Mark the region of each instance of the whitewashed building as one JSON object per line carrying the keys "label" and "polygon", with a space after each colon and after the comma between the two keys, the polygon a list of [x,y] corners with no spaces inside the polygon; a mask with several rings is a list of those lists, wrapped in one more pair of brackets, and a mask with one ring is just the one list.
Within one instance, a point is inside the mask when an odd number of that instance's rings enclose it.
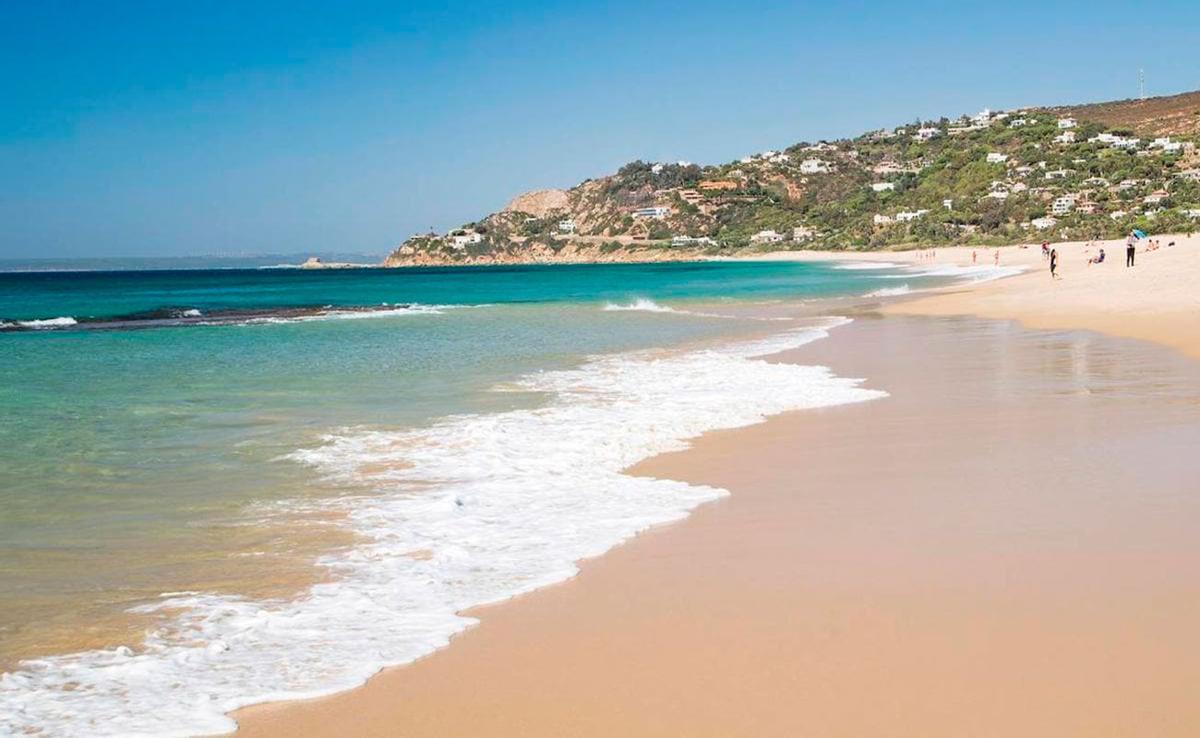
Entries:
{"label": "whitewashed building", "polygon": [[750,243],[755,244],[764,244],[781,242],[785,239],[783,235],[771,229],[767,229],[759,232],[751,236]]}

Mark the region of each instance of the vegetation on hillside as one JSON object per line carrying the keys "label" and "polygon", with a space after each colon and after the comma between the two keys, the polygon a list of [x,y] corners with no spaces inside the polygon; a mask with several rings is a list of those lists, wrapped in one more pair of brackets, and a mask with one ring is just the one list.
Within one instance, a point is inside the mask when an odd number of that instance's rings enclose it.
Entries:
{"label": "vegetation on hillside", "polygon": [[[1126,124],[1113,127],[1102,120],[1064,120],[1060,109],[1022,110],[914,123],[832,142],[803,143],[718,165],[628,163],[611,176],[587,181],[563,193],[566,206],[540,215],[505,210],[443,236],[429,234],[412,238],[393,254],[392,263],[404,263],[416,255],[452,262],[486,259],[490,253],[516,259],[524,249],[553,256],[567,244],[602,247],[606,254],[622,247],[669,246],[686,253],[810,247],[858,250],[950,244],[993,244],[1073,238],[1119,237],[1134,227],[1153,232],[1190,229],[1200,221],[1200,157],[1192,137],[1138,138],[1140,123],[1116,102]],[[463,244],[463,235],[475,233],[478,240]],[[1114,116],[1113,108],[1091,106]]]}

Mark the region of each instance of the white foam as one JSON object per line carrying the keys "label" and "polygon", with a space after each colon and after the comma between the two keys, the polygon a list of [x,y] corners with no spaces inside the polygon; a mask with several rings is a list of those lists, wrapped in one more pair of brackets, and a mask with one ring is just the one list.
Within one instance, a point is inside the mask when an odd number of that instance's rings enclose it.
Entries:
{"label": "white foam", "polygon": [[883,288],[866,293],[865,297],[883,297],[898,296],[908,294],[912,291],[907,283],[897,287],[889,288]]}
{"label": "white foam", "polygon": [[643,312],[672,313],[679,312],[674,309],[666,306],[663,306],[650,299],[644,298],[638,298],[627,304],[623,304],[607,303],[602,309],[606,311],[634,311]]}
{"label": "white foam", "polygon": [[76,325],[77,321],[72,317],[59,317],[48,319],[21,321],[17,321],[17,324],[25,328],[38,329],[43,329],[64,327]]}
{"label": "white foam", "polygon": [[680,309],[662,305],[650,299],[644,298],[638,298],[627,304],[606,303],[601,310],[608,312],[645,312],[731,320],[768,321],[789,321],[793,318],[785,317],[761,316],[753,315],[735,315]]}
{"label": "white foam", "polygon": [[954,278],[967,283],[980,283],[1017,275],[1025,271],[1024,267],[1018,266],[996,266],[982,265],[960,266],[947,264],[934,266],[911,266],[906,269],[907,273],[899,275],[881,275],[877,278],[886,279],[909,278],[914,276],[921,277],[947,277]]}
{"label": "white foam", "polygon": [[836,264],[833,268],[843,270],[877,270],[899,268],[899,264],[884,262],[872,262],[865,261],[861,262],[845,262]]}
{"label": "white foam", "polygon": [[315,504],[345,511],[347,523],[364,543],[321,561],[333,577],[294,601],[257,601],[202,593],[178,592],[143,610],[174,613],[137,651],[121,648],[25,662],[21,671],[0,676],[0,734],[39,730],[54,736],[174,736],[223,733],[236,727],[225,713],[250,703],[317,696],[357,686],[383,666],[409,662],[447,644],[449,637],[476,622],[457,613],[574,576],[578,560],[598,555],[645,528],[683,518],[698,504],[728,494],[722,489],[626,475],[622,471],[642,459],[687,446],[687,440],[714,429],[746,426],[786,411],[870,400],[885,395],[819,367],[766,362],[760,358],[822,338],[837,320],[822,328],[796,329],[752,340],[695,350],[635,352],[594,358],[575,369],[537,373],[517,382],[521,389],[545,393],[543,406],[491,414],[456,416],[419,430],[343,429],[288,457],[365,492]]}

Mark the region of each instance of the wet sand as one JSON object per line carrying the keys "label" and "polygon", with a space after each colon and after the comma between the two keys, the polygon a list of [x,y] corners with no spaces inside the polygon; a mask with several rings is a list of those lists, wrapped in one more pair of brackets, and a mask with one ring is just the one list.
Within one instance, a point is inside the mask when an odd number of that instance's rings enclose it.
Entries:
{"label": "wet sand", "polygon": [[686,451],[659,457],[632,471],[727,487],[733,495],[586,563],[575,580],[476,611],[482,623],[427,659],[381,673],[363,688],[322,700],[251,707],[237,714],[243,736],[1134,736],[1200,735],[1199,664],[1192,656],[1200,644],[1200,539],[1195,534],[1200,508],[1200,364],[1157,346],[1084,333],[1028,331],[1011,323],[973,318],[863,317],[782,360],[824,364],[892,394],[876,402],[788,414],[751,428],[706,435]]}

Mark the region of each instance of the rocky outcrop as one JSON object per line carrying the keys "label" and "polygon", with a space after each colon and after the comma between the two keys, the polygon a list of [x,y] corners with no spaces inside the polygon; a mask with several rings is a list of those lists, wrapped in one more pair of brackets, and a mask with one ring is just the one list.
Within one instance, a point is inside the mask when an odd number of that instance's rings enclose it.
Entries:
{"label": "rocky outcrop", "polygon": [[542,189],[524,193],[512,199],[504,208],[503,212],[520,212],[527,213],[539,218],[543,218],[557,211],[562,211],[567,209],[569,205],[568,195],[566,191],[558,189]]}

